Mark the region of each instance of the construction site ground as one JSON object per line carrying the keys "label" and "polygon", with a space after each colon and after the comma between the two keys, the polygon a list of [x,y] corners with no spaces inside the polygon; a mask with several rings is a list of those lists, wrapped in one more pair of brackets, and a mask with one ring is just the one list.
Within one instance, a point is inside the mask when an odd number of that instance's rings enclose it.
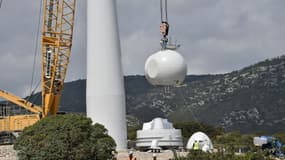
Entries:
{"label": "construction site ground", "polygon": [[[13,145],[3,145],[1,146],[0,147],[0,160],[17,160],[17,152],[13,149]],[[152,160],[153,158],[153,153],[149,152],[142,152],[136,151],[132,153],[137,157],[137,160]],[[157,160],[168,160],[171,158],[173,158],[173,153],[170,151],[162,151],[164,152],[156,153],[155,153],[157,157]],[[127,160],[128,158],[128,151],[122,151],[117,154],[117,160]],[[178,156],[186,155],[186,152],[177,152]]]}
{"label": "construction site ground", "polygon": [[[153,160],[153,154],[155,154],[157,158],[157,160],[168,160],[175,157],[173,157],[173,152],[169,150],[166,150],[159,153],[144,152],[134,151],[133,153],[137,160]],[[13,148],[13,145],[1,145],[0,148],[0,160],[18,160],[17,153]],[[117,154],[117,160],[127,160],[128,158],[128,151],[122,151]],[[177,152],[177,156],[179,157],[186,156],[187,154],[187,152]],[[282,160],[280,159],[276,158],[276,160]],[[281,159],[283,160],[285,159]]]}

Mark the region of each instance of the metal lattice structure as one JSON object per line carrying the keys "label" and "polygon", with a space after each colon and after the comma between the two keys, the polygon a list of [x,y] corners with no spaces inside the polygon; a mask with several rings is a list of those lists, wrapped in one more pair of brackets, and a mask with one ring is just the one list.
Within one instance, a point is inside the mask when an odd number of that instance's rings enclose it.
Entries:
{"label": "metal lattice structure", "polygon": [[42,106],[38,106],[19,97],[0,89],[0,97],[21,107],[31,112],[33,114],[23,115],[9,115],[0,117],[0,131],[17,131],[22,130],[26,127],[35,123],[43,117],[56,114],[58,110],[62,91],[71,52],[75,11],[75,6],[76,0],[43,0],[43,10],[42,33],[42,40],[41,38],[42,46]]}
{"label": "metal lattice structure", "polygon": [[44,13],[43,17],[42,40],[42,95],[43,117],[49,114],[55,114],[57,113],[62,91],[70,56],[72,44],[72,39],[74,22],[75,10],[75,0],[44,0]]}

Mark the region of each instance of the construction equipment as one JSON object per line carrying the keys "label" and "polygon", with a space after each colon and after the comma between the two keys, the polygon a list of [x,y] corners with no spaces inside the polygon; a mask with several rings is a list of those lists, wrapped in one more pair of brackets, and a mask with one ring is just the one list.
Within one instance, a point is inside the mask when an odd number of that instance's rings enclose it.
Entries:
{"label": "construction equipment", "polygon": [[75,6],[76,0],[43,0],[43,8],[42,31],[41,41],[42,49],[42,78],[41,76],[42,84],[42,106],[39,106],[19,97],[0,89],[0,97],[25,109],[31,112],[30,114],[24,115],[11,115],[7,116],[5,115],[0,117],[0,132],[10,132],[21,131],[26,127],[32,125],[44,117],[51,115],[55,115],[58,111],[62,91],[71,52],[74,23],[75,11]]}
{"label": "construction equipment", "polygon": [[262,150],[266,150],[271,154],[278,157],[284,157],[284,154],[282,152],[282,145],[281,141],[276,138],[277,137],[269,136],[262,136],[258,137],[254,137],[253,139],[253,142],[255,146],[261,147]]}

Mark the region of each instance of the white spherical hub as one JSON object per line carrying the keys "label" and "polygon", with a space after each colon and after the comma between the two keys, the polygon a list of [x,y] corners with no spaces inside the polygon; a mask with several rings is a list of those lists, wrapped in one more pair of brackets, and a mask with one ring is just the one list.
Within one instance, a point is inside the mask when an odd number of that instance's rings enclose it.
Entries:
{"label": "white spherical hub", "polygon": [[145,64],[145,76],[148,81],[153,85],[177,85],[182,84],[187,73],[187,66],[183,57],[177,52],[173,50],[161,50],[151,55],[147,60]]}

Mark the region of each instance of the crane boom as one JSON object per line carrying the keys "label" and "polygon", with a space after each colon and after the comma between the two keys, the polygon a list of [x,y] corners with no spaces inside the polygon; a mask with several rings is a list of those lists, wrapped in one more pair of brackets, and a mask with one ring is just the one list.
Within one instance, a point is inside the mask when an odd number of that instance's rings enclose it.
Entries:
{"label": "crane boom", "polygon": [[41,107],[34,104],[30,102],[26,101],[26,100],[12,94],[2,90],[0,90],[0,97],[1,97],[22,107],[34,113],[40,114],[42,111]]}
{"label": "crane boom", "polygon": [[0,97],[1,97],[15,104],[32,112],[34,114],[24,115],[16,115],[4,116],[0,117],[0,131],[15,131],[22,130],[26,127],[31,125],[35,123],[43,117],[56,114],[58,110],[62,91],[63,87],[70,56],[72,44],[73,31],[75,12],[75,6],[76,0],[43,0],[43,10],[42,33],[42,37],[41,41],[42,47],[42,107],[38,106],[19,97],[5,91],[0,90]]}
{"label": "crane boom", "polygon": [[0,131],[16,131],[23,130],[23,128],[24,128],[31,125],[35,123],[42,118],[42,109],[41,107],[36,105],[10,93],[6,92],[7,91],[0,90],[0,97],[5,99],[17,105],[26,109],[33,113],[34,114],[22,115],[4,116],[3,114],[1,115],[0,120]]}
{"label": "crane boom", "polygon": [[42,96],[43,116],[47,116],[49,114],[53,115],[57,113],[63,87],[64,81],[66,74],[68,64],[71,51],[72,43],[74,21],[75,11],[75,0],[44,0],[44,13],[43,17],[42,40]]}

